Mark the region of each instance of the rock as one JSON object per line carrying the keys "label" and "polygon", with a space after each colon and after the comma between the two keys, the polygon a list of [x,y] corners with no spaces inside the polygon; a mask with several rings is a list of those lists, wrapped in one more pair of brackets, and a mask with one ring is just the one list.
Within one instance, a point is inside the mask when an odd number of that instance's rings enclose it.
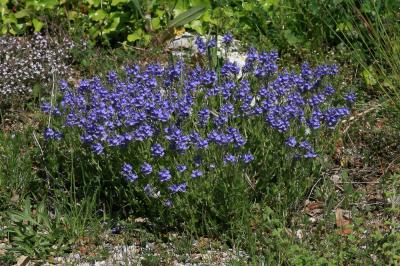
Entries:
{"label": "rock", "polygon": [[298,229],[296,232],[296,237],[300,240],[302,240],[303,236],[303,233],[301,229]]}
{"label": "rock", "polygon": [[28,264],[30,260],[27,256],[20,256],[17,261],[16,266],[24,266],[28,265]]}
{"label": "rock", "polygon": [[197,47],[195,44],[195,40],[196,36],[190,33],[186,32],[185,33],[181,35],[176,37],[169,42],[167,46],[168,49],[175,50],[179,50],[186,49],[194,51],[198,52],[197,51]]}
{"label": "rock", "polygon": [[[244,67],[246,59],[246,53],[239,52],[239,47],[242,46],[239,40],[234,40],[228,49],[226,50],[223,45],[222,40],[223,36],[217,36],[217,53],[218,57],[223,58],[228,61],[232,63],[236,63],[240,68],[240,72],[237,78],[240,78],[242,74],[242,68]],[[187,32],[182,35],[178,36],[173,39],[167,44],[167,48],[171,50],[173,54],[180,57],[186,54],[193,54],[198,52],[197,44],[196,46],[195,41],[197,36]],[[205,42],[208,38],[201,36],[201,37]]]}

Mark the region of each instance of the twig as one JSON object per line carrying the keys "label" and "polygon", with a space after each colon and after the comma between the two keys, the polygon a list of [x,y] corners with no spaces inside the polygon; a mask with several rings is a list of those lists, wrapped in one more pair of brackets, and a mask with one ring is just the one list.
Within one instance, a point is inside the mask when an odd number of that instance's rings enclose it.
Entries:
{"label": "twig", "polygon": [[130,47],[136,50],[143,51],[147,51],[148,49],[140,47],[134,46],[132,46]]}
{"label": "twig", "polygon": [[335,207],[334,209],[336,210],[342,203],[344,201],[345,197],[343,197],[340,201],[339,203],[338,201],[338,203]]}
{"label": "twig", "polygon": [[252,183],[251,182],[251,181],[248,175],[246,174],[245,173],[245,178],[251,188],[255,191],[255,189]]}
{"label": "twig", "polygon": [[353,181],[346,182],[342,181],[334,182],[337,184],[378,184],[381,182],[377,181],[359,181],[361,182]]}
{"label": "twig", "polygon": [[52,80],[52,88],[50,101],[50,105],[51,107],[48,119],[48,127],[50,127],[51,122],[51,118],[53,107],[53,102],[55,86],[55,75],[53,71]]}
{"label": "twig", "polygon": [[354,122],[356,121],[356,119],[361,117],[372,111],[376,110],[377,108],[381,106],[381,105],[378,104],[377,106],[374,106],[362,112],[350,117],[349,119],[345,120],[342,121],[343,125],[344,124],[348,122],[349,122],[349,125],[344,129],[342,133],[346,133]]}
{"label": "twig", "polygon": [[314,189],[319,182],[322,178],[321,176],[316,182],[311,189],[311,190],[307,198],[308,200],[310,198],[312,194]]}
{"label": "twig", "polygon": [[366,202],[356,203],[350,203],[348,204],[358,206],[361,205],[387,205],[387,203],[382,201],[381,202],[365,203]]}
{"label": "twig", "polygon": [[35,141],[39,148],[41,152],[42,157],[44,154],[43,150],[36,136],[35,132],[32,133]]}
{"label": "twig", "polygon": [[400,158],[400,155],[398,156],[393,160],[391,161],[383,172],[382,176],[386,174],[389,170],[392,165]]}

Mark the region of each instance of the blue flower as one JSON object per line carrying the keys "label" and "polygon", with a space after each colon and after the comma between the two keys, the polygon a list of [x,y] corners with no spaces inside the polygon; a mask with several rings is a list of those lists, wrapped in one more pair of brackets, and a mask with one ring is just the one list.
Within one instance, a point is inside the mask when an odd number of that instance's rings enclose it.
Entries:
{"label": "blue flower", "polygon": [[202,126],[205,126],[207,123],[210,116],[210,111],[208,109],[204,108],[205,109],[201,109],[198,113],[199,120],[199,124]]}
{"label": "blue flower", "polygon": [[44,136],[46,140],[61,140],[62,136],[61,132],[60,132],[57,130],[51,128],[47,128],[44,133]]}
{"label": "blue flower", "polygon": [[237,65],[236,63],[234,63],[228,62],[224,64],[221,69],[221,73],[223,76],[227,76],[231,74],[236,75],[240,73],[240,69]]}
{"label": "blue flower", "polygon": [[297,142],[295,137],[291,136],[290,137],[289,136],[285,142],[286,145],[293,148],[294,147],[296,146]]}
{"label": "blue flower", "polygon": [[304,153],[304,158],[316,158],[318,156],[315,152],[311,151],[307,151],[305,155]]}
{"label": "blue flower", "polygon": [[[125,69],[126,75],[120,78],[115,72],[109,72],[105,83],[98,77],[82,81],[76,89],[68,87],[66,83],[61,86],[62,98],[60,104],[43,104],[42,109],[46,114],[65,116],[65,133],[72,127],[84,144],[95,154],[103,154],[106,149],[111,156],[130,149],[138,152],[135,158],[147,158],[151,153],[151,164],[143,161],[134,167],[127,163],[122,166],[121,175],[130,182],[139,179],[134,169],[144,176],[151,176],[154,171],[156,180],[150,179],[143,192],[153,197],[161,197],[160,192],[151,187],[170,180],[173,172],[186,173],[187,169],[186,165],[175,165],[179,162],[186,162],[192,171],[188,174],[194,179],[204,174],[200,169],[213,170],[221,166],[213,160],[216,155],[210,154],[217,149],[230,153],[222,155],[223,164],[248,164],[255,159],[253,154],[244,152],[247,141],[254,143],[253,134],[277,134],[281,137],[291,135],[281,144],[292,148],[298,158],[314,158],[318,156],[310,144],[315,131],[321,128],[334,128],[350,112],[348,108],[337,106],[332,96],[337,94],[333,88],[325,83],[325,76],[335,75],[338,71],[336,66],[321,65],[313,68],[305,62],[301,67],[300,73],[285,69],[278,71],[278,55],[275,51],[263,52],[250,47],[243,69],[231,62],[223,62],[219,73],[211,68],[198,65],[193,68],[181,61],[163,67],[158,64],[150,64],[146,67],[132,66]],[[216,45],[215,37],[207,42],[199,35],[195,41],[199,54],[205,54],[207,49]],[[186,191],[186,183],[169,185],[162,184],[159,189],[164,193],[166,188],[168,195]],[[47,128],[44,133],[46,139],[61,139],[61,133],[53,128]],[[233,36],[227,33],[222,40],[226,50],[233,41]],[[349,93],[343,96],[347,104],[355,101],[355,93]],[[161,164],[167,163],[174,168],[164,169]],[[141,151],[150,144],[150,151]],[[242,70],[241,80],[236,77]],[[250,130],[253,124],[257,132]],[[307,137],[307,141],[296,137]],[[178,174],[182,179],[186,174]]]}
{"label": "blue flower", "polygon": [[179,184],[174,184],[168,187],[168,188],[172,193],[185,192],[186,192],[187,186],[187,184],[186,183],[183,183]]}
{"label": "blue flower", "polygon": [[92,149],[95,154],[99,155],[104,153],[104,148],[102,144],[100,143],[95,143],[91,145]]}
{"label": "blue flower", "polygon": [[197,178],[202,176],[203,174],[204,173],[200,170],[196,169],[192,171],[191,174],[191,178]]}
{"label": "blue flower", "polygon": [[228,33],[224,35],[222,41],[225,45],[228,45],[232,43],[233,39],[233,35],[230,33]]}
{"label": "blue flower", "polygon": [[173,205],[173,203],[171,199],[167,199],[163,201],[163,205],[167,207],[172,207]]}
{"label": "blue flower", "polygon": [[128,163],[124,163],[122,167],[121,174],[125,177],[127,181],[133,182],[137,180],[138,178],[137,174],[133,171],[133,169],[132,165]]}
{"label": "blue flower", "polygon": [[164,148],[160,145],[162,144],[156,143],[151,147],[151,152],[154,157],[163,157],[164,155]]}
{"label": "blue flower", "polygon": [[141,172],[145,175],[150,175],[148,174],[152,173],[153,169],[151,165],[148,163],[143,163],[140,169],[141,169]]}
{"label": "blue flower", "polygon": [[217,46],[217,41],[215,37],[213,37],[208,41],[207,46],[208,48],[212,48]]}
{"label": "blue flower", "polygon": [[310,106],[314,107],[321,104],[325,102],[326,99],[324,94],[320,93],[322,94],[316,94],[311,97],[308,101]]}
{"label": "blue flower", "polygon": [[183,172],[188,168],[184,165],[178,165],[176,168],[178,172]]}
{"label": "blue flower", "polygon": [[224,104],[220,109],[220,113],[222,113],[226,115],[230,115],[234,114],[234,106],[230,103],[226,103],[228,104]]}
{"label": "blue flower", "polygon": [[302,141],[299,143],[299,147],[308,151],[312,151],[313,149],[311,145],[308,141]]}
{"label": "blue flower", "polygon": [[146,184],[143,189],[147,196],[151,196],[153,193],[153,189],[151,185],[150,184]]}
{"label": "blue flower", "polygon": [[254,156],[250,153],[245,154],[241,155],[241,157],[240,157],[245,164],[247,164],[254,160]]}
{"label": "blue flower", "polygon": [[199,53],[201,54],[205,54],[206,50],[206,45],[203,39],[201,38],[203,37],[197,36],[195,42],[196,45]]}
{"label": "blue flower", "polygon": [[349,92],[344,95],[344,100],[351,104],[355,102],[357,98],[355,93],[353,92]]}
{"label": "blue flower", "polygon": [[131,182],[133,182],[137,180],[138,179],[138,175],[134,172],[130,173],[130,174],[126,176],[126,179]]}
{"label": "blue flower", "polygon": [[347,108],[331,108],[327,110],[326,110],[323,116],[324,116],[324,119],[328,127],[332,128],[335,127],[340,120],[342,118],[350,114],[349,109]]}
{"label": "blue flower", "polygon": [[329,86],[326,87],[324,93],[325,91],[325,94],[329,96],[334,94],[335,93],[335,89],[333,87]]}
{"label": "blue flower", "polygon": [[159,171],[160,182],[165,182],[171,179],[171,175],[169,170],[165,169],[163,169]]}
{"label": "blue flower", "polygon": [[235,164],[237,161],[236,155],[235,157],[233,154],[228,154],[226,155],[225,155],[224,159],[224,163],[227,164]]}

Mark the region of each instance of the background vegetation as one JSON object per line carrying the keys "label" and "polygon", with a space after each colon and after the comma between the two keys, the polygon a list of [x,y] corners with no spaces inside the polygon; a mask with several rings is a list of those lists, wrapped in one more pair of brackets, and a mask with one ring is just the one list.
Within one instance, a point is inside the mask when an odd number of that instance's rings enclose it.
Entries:
{"label": "background vegetation", "polygon": [[[209,1],[205,0],[143,1],[114,0],[110,1],[0,0],[0,63],[3,67],[0,71],[0,204],[0,264],[11,265],[23,254],[36,261],[49,261],[52,257],[79,252],[89,261],[108,256],[100,244],[113,236],[118,244],[132,244],[136,238],[144,244],[170,242],[176,247],[174,255],[162,251],[160,256],[145,254],[142,264],[172,263],[176,258],[185,260],[185,253],[206,252],[191,245],[193,240],[208,239],[209,245],[244,250],[250,257],[238,259],[238,264],[326,265],[349,264],[397,265],[400,259],[399,198],[400,77],[400,1],[315,0]],[[277,151],[259,149],[265,132],[247,145],[268,158],[258,157],[249,172],[266,176],[271,168],[277,176],[259,188],[258,193],[253,193],[247,182],[239,178],[234,185],[224,182],[213,198],[208,194],[194,194],[179,203],[186,212],[169,212],[160,204],[153,208],[140,209],[142,202],[133,201],[126,187],[125,180],[114,181],[110,187],[104,176],[117,178],[121,164],[117,151],[111,164],[82,147],[77,131],[64,131],[65,140],[60,142],[47,142],[42,134],[50,124],[63,131],[60,119],[43,114],[40,107],[46,102],[56,105],[61,99],[59,81],[66,78],[71,86],[96,75],[106,80],[110,69],[123,76],[122,68],[139,62],[142,66],[150,62],[167,63],[173,59],[165,48],[170,39],[179,36],[183,31],[212,37],[230,33],[246,47],[252,46],[264,50],[276,49],[280,55],[279,66],[291,68],[307,60],[311,65],[334,63],[340,66],[340,76],[331,81],[338,89],[345,88],[355,92],[358,98],[352,112],[333,134],[323,134],[315,139],[321,156],[317,165],[301,168],[294,176],[284,159],[274,159]],[[215,51],[210,48],[202,65],[209,61],[216,62]],[[201,62],[199,57],[187,57],[189,64]],[[96,254],[88,254],[84,246],[96,247]],[[246,130],[263,132],[260,128],[245,125]],[[178,226],[174,221],[175,217],[188,221]],[[22,74],[17,71],[22,67],[33,65]],[[335,98],[335,103],[342,101],[340,92]],[[211,68],[220,72],[220,62]],[[282,158],[288,154],[286,148],[281,149]],[[137,150],[127,153],[132,158]],[[211,189],[204,183],[204,192]],[[225,204],[215,204],[216,198]],[[177,232],[180,237],[171,237]]]}

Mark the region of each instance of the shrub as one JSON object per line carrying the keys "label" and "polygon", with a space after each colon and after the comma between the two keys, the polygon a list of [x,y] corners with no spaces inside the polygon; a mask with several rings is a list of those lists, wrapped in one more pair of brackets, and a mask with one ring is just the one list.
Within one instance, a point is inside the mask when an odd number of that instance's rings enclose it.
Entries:
{"label": "shrub", "polygon": [[3,99],[14,96],[18,96],[32,92],[35,85],[42,85],[46,86],[53,81],[53,78],[65,77],[70,71],[68,64],[68,60],[70,57],[69,52],[74,46],[72,42],[66,39],[61,43],[49,37],[38,33],[30,37],[24,37],[4,36],[0,37],[0,50],[2,51],[0,55],[0,93]]}
{"label": "shrub", "polygon": [[[61,101],[55,105],[47,103],[41,107],[45,113],[54,116],[52,126],[47,128],[44,135],[47,140],[47,163],[56,178],[53,182],[71,182],[81,196],[90,191],[96,191],[101,201],[107,203],[111,210],[129,205],[134,212],[151,217],[162,226],[182,226],[193,232],[203,233],[237,229],[248,230],[242,223],[248,224],[250,206],[254,201],[262,202],[278,210],[280,206],[293,207],[302,196],[319,170],[323,157],[328,151],[335,128],[343,117],[349,114],[348,103],[332,88],[327,79],[339,72],[335,65],[323,65],[312,68],[305,62],[299,74],[292,70],[278,69],[276,52],[260,52],[250,48],[243,70],[233,63],[226,62],[217,71],[198,65],[192,67],[181,61],[163,67],[157,64],[151,64],[143,68],[136,66],[126,68],[125,75],[119,76],[114,72],[109,73],[106,82],[97,77],[82,81],[75,89],[64,82],[60,85]],[[355,100],[347,95],[346,100]]]}

